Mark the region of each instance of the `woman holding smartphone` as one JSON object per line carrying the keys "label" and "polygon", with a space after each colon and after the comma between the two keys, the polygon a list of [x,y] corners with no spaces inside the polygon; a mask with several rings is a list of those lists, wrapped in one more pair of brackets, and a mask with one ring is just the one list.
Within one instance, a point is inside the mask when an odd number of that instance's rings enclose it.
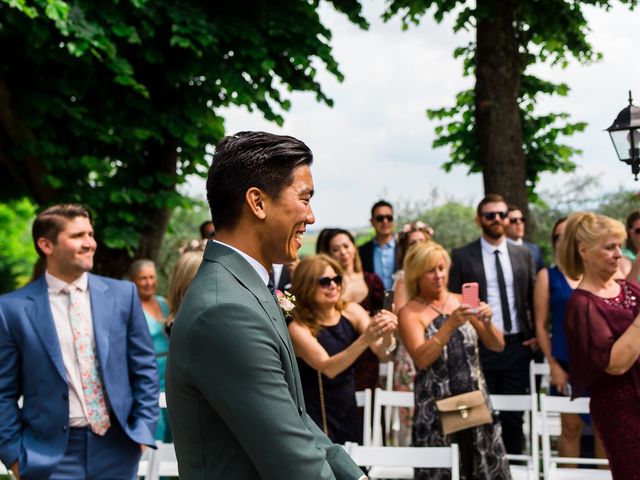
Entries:
{"label": "woman holding smartphone", "polygon": [[[511,479],[500,424],[491,423],[463,430],[447,435],[443,433],[436,401],[476,390],[481,391],[491,410],[489,396],[478,358],[478,340],[489,349],[500,352],[504,347],[504,339],[502,334],[491,322],[492,311],[486,303],[480,301],[475,308],[462,303],[461,296],[448,292],[447,286],[450,258],[446,250],[435,242],[418,243],[409,251],[404,261],[405,281],[409,302],[399,311],[399,328],[402,339],[416,366],[417,372],[415,383],[415,409],[412,436],[413,446],[447,446],[456,442],[460,448],[460,478],[466,480],[482,480]],[[414,478],[418,480],[447,478],[448,471],[436,469],[416,469]],[[476,303],[477,296],[466,301]]]}

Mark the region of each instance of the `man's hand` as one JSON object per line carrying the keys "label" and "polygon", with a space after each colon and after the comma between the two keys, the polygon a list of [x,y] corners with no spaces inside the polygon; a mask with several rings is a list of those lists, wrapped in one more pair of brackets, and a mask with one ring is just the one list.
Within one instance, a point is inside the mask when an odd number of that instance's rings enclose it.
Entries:
{"label": "man's hand", "polygon": [[19,468],[19,464],[17,460],[14,464],[11,465],[10,469],[12,472],[14,477],[18,480],[20,479]]}
{"label": "man's hand", "polygon": [[536,337],[534,337],[529,339],[522,342],[522,345],[527,346],[534,352],[538,350],[538,342]]}
{"label": "man's hand", "polygon": [[140,449],[142,454],[144,454],[144,453],[147,448],[147,446],[142,444],[140,444]]}

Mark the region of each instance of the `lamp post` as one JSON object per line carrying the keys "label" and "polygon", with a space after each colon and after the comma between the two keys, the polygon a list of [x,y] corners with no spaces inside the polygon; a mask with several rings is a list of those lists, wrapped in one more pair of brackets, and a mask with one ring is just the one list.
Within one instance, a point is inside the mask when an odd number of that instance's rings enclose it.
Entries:
{"label": "lamp post", "polygon": [[633,106],[631,90],[629,92],[629,105],[619,112],[618,116],[610,127],[606,129],[609,133],[615,149],[620,161],[624,162],[630,165],[636,181],[638,181],[638,174],[640,174],[640,107]]}

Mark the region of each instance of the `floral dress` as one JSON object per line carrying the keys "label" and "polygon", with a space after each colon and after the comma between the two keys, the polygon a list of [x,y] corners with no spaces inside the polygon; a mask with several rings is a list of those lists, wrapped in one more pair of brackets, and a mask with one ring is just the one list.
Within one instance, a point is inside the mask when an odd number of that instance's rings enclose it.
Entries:
{"label": "floral dress", "polygon": [[[424,369],[418,369],[415,382],[415,407],[412,438],[413,446],[447,446],[456,442],[460,449],[460,479],[465,480],[490,480],[511,479],[509,468],[499,423],[486,424],[448,435],[443,435],[436,401],[450,396],[477,390],[479,385],[489,405],[491,406],[485,380],[478,368],[479,360],[476,353],[478,337],[475,329],[468,322],[454,332],[439,358],[431,365]],[[416,469],[414,479],[419,480],[441,480],[450,479],[450,469]],[[435,335],[446,319],[446,315],[439,315],[428,327],[425,333],[427,339]]]}

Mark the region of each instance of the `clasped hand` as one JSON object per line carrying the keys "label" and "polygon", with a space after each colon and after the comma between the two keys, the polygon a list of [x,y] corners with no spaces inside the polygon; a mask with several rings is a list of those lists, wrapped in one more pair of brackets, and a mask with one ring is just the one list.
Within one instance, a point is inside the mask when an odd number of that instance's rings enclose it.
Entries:
{"label": "clasped hand", "polygon": [[385,335],[393,332],[397,329],[398,320],[396,315],[386,310],[381,310],[381,311],[371,318],[371,319],[365,333],[366,333],[370,343],[374,342]]}

